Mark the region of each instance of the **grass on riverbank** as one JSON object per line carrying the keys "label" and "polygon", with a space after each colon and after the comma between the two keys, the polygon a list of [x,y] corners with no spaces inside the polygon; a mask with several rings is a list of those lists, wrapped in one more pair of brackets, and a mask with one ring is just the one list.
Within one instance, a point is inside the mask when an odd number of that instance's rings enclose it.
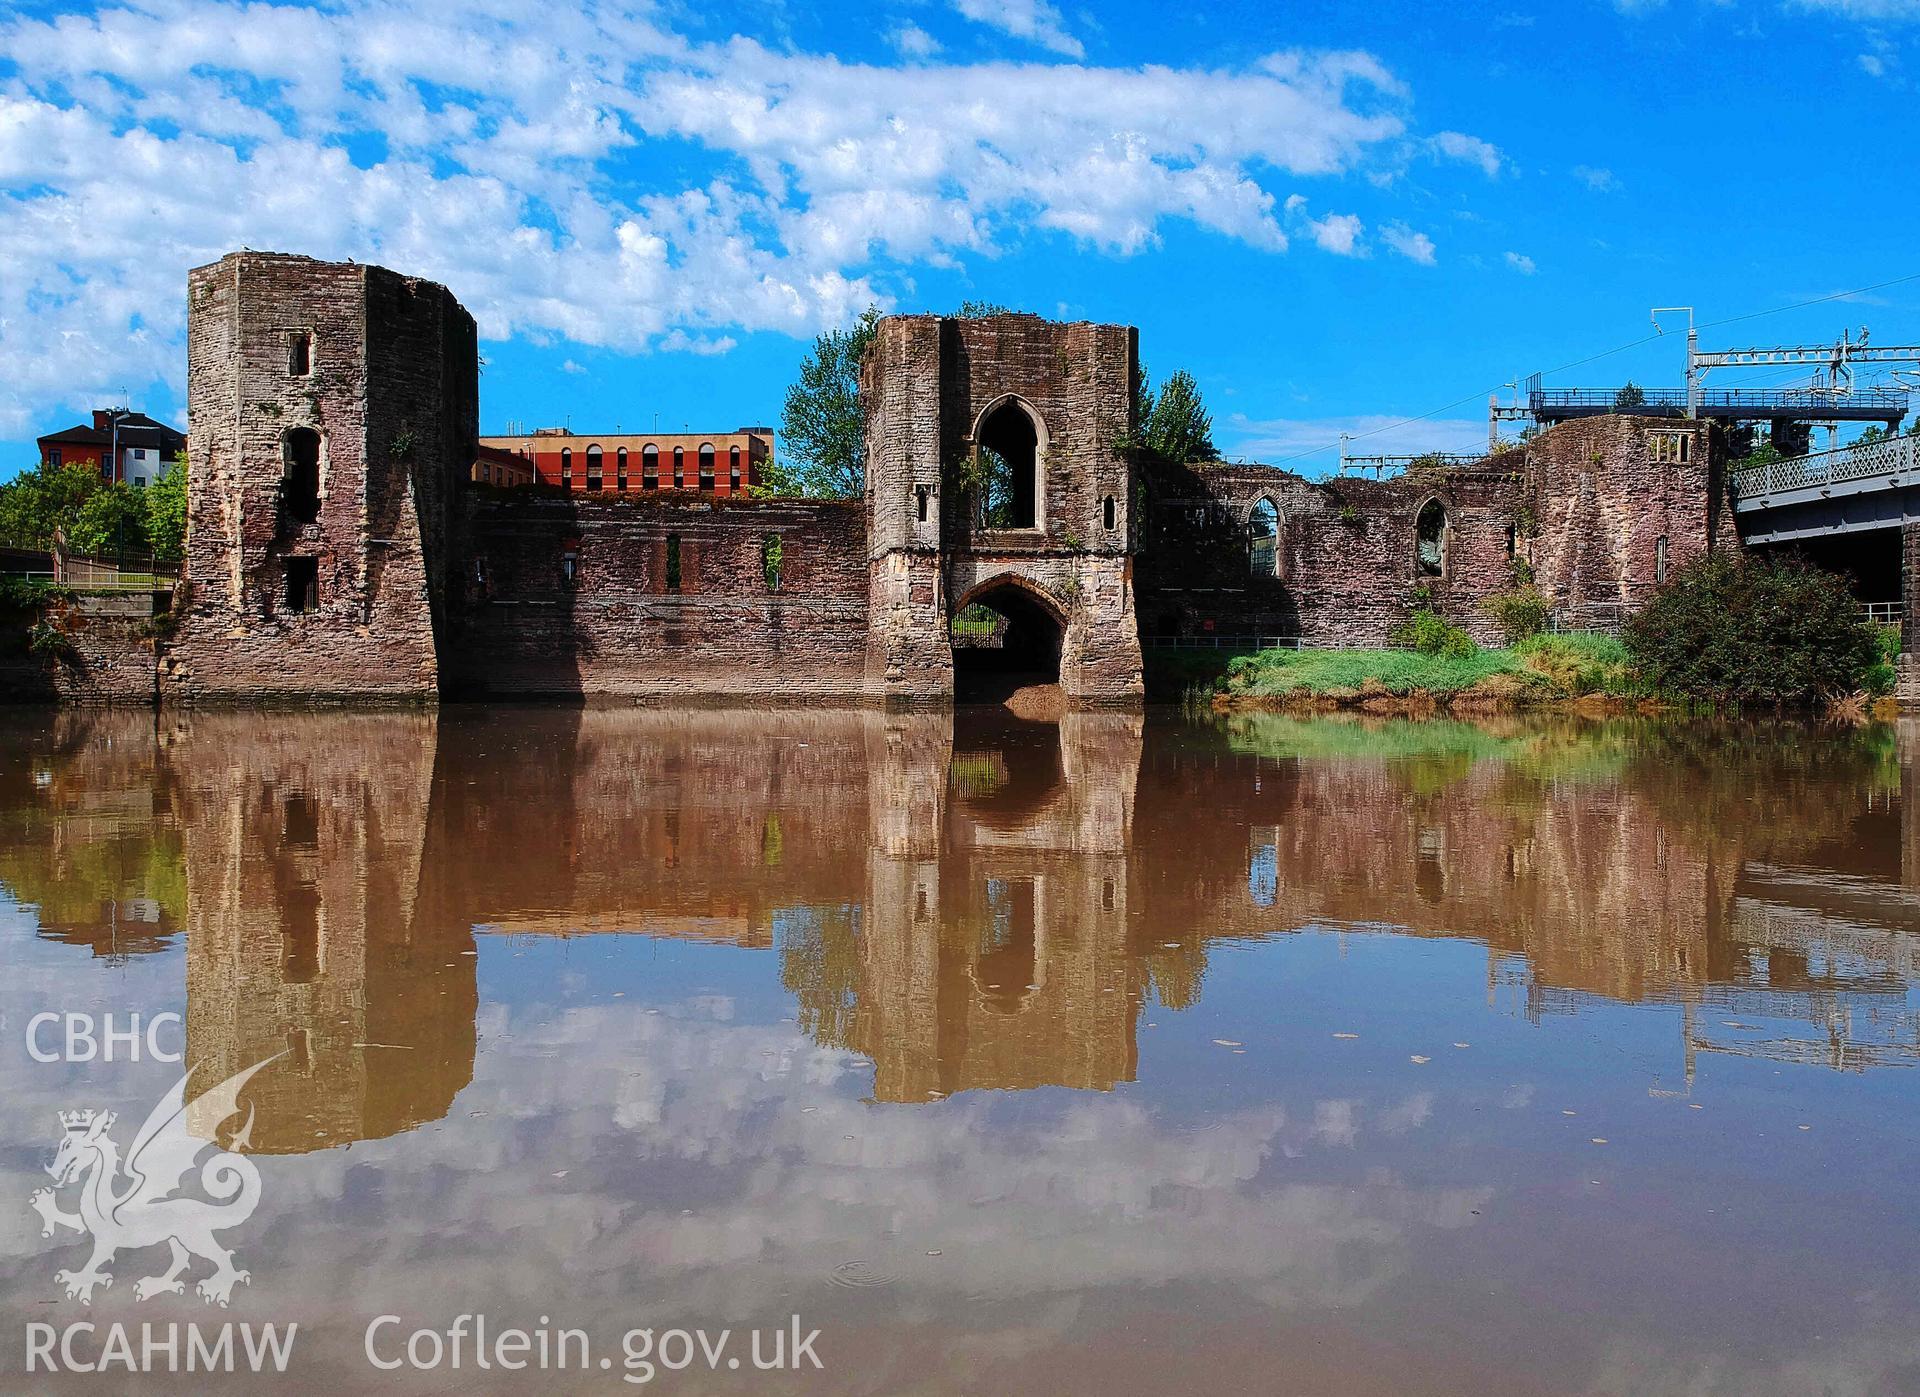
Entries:
{"label": "grass on riverbank", "polygon": [[1507,649],[1480,650],[1460,656],[1432,655],[1405,649],[1273,649],[1233,656],[1211,651],[1151,652],[1148,693],[1153,697],[1209,697],[1218,693],[1228,699],[1337,706],[1383,700],[1429,701],[1442,705],[1475,702],[1518,706],[1593,695],[1619,699],[1642,698],[1631,678],[1626,650],[1619,640],[1601,634],[1538,635]]}

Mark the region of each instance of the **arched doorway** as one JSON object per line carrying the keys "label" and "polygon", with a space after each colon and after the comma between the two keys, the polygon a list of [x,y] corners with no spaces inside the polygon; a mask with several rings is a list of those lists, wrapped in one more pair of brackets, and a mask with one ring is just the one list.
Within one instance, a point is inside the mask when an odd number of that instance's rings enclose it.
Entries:
{"label": "arched doorway", "polygon": [[983,585],[965,596],[956,611],[952,629],[956,699],[960,702],[1001,703],[1017,691],[1059,684],[1065,616],[1049,597],[1017,579],[1005,578]]}

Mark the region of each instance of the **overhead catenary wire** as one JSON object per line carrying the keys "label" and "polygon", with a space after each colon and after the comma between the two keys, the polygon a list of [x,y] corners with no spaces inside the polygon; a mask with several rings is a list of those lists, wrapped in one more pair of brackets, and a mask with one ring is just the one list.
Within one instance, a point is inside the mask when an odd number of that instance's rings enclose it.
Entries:
{"label": "overhead catenary wire", "polygon": [[[1710,329],[1840,300],[1920,280],[1920,271],[1864,286],[1836,292],[1783,305],[1702,323],[1695,329]],[[1471,402],[1480,401],[1509,385],[1501,382],[1466,394],[1450,402],[1424,412],[1359,432],[1345,434],[1344,441],[1363,440],[1423,422]],[[1617,346],[1540,371],[1543,376],[1560,373],[1608,358],[1664,337],[1662,332],[1656,331]],[[1340,449],[1343,440],[1336,440],[1283,457],[1267,464],[1280,466]]]}

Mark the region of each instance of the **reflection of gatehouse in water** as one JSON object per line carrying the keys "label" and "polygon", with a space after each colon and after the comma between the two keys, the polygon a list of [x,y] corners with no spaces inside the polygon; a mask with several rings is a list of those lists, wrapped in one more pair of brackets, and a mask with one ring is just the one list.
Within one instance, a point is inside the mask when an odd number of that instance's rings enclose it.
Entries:
{"label": "reflection of gatehouse in water", "polygon": [[[1133,1078],[1148,996],[1176,1009],[1199,997],[1214,943],[1316,928],[1481,940],[1490,1002],[1531,1016],[1574,1011],[1592,997],[1680,1004],[1683,1059],[1718,1051],[1851,1068],[1920,1062],[1911,992],[1920,910],[1920,843],[1911,765],[1850,736],[1751,741],[1713,749],[1725,781],[1656,728],[1625,739],[1609,730],[1425,725],[1422,751],[1355,760],[1382,737],[1360,727],[1267,720],[1153,730],[1139,715],[1074,713],[1051,725],[935,713],[539,710],[497,722],[480,715],[180,716],[62,715],[66,739],[27,760],[40,774],[0,790],[25,835],[0,872],[20,900],[72,908],[42,934],[105,949],[121,932],[60,884],[63,868],[99,886],[89,841],[127,839],[132,823],[99,819],[99,809],[159,809],[141,825],[185,864],[184,892],[161,895],[186,935],[189,1056],[225,1073],[286,1049],[283,1069],[258,1079],[256,1147],[285,1153],[389,1134],[444,1115],[473,1073],[479,942],[495,935],[657,934],[773,949],[805,1032],[873,1059],[875,1098],[909,1103],[974,1088],[1106,1088]],[[115,853],[125,900],[145,898],[155,864]]]}

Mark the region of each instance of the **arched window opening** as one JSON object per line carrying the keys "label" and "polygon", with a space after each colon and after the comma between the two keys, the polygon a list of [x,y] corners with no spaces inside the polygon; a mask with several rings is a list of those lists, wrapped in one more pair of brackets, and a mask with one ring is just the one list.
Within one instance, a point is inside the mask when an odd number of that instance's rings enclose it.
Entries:
{"label": "arched window opening", "polygon": [[1106,530],[1112,531],[1116,528],[1117,514],[1117,508],[1115,496],[1108,495],[1103,498],[1103,525]]}
{"label": "arched window opening", "polygon": [[571,489],[572,477],[573,454],[570,447],[562,447],[561,452],[561,472],[562,484]]}
{"label": "arched window opening", "polygon": [[737,444],[730,447],[729,457],[730,463],[730,490],[737,492],[741,489],[741,450]]}
{"label": "arched window opening", "polygon": [[666,541],[664,580],[664,590],[669,593],[678,593],[681,589],[682,576],[681,541],[678,534],[668,534]]}
{"label": "arched window opening", "polygon": [[761,549],[761,562],[764,580],[769,591],[776,592],[781,590],[784,555],[783,541],[778,534],[768,534],[763,539]]}
{"label": "arched window opening", "polygon": [[1038,503],[1039,433],[1035,421],[1021,405],[1009,399],[991,411],[981,423],[975,440],[979,467],[976,491],[976,520],[980,527],[996,529],[1031,529],[1039,526]]}
{"label": "arched window opening", "polygon": [[603,452],[599,444],[589,445],[586,451],[586,489],[593,491],[601,490],[603,481]]}
{"label": "arched window opening", "polygon": [[1277,577],[1279,573],[1279,511],[1271,501],[1263,498],[1255,503],[1249,515],[1248,531],[1249,541],[1249,569],[1252,574],[1259,577]]}
{"label": "arched window opening", "polygon": [[629,458],[628,449],[624,446],[617,448],[616,457],[617,489],[623,491],[628,490],[628,466]]}
{"label": "arched window opening", "polygon": [[1450,525],[1445,508],[1438,499],[1431,499],[1421,508],[1416,521],[1416,563],[1418,572],[1423,576],[1443,576],[1445,572],[1450,532]]}
{"label": "arched window opening", "polygon": [[286,433],[283,443],[283,469],[282,500],[286,518],[292,523],[307,524],[317,522],[321,501],[320,436],[309,428],[293,428]]}
{"label": "arched window opening", "polygon": [[649,444],[642,448],[642,489],[651,490],[658,488],[658,474],[659,456],[658,449],[655,445]]}
{"label": "arched window opening", "polygon": [[715,482],[715,450],[711,444],[702,444],[698,451],[699,490],[712,492]]}
{"label": "arched window opening", "polygon": [[673,451],[673,488],[678,489],[684,488],[684,451],[682,447],[676,446]]}

